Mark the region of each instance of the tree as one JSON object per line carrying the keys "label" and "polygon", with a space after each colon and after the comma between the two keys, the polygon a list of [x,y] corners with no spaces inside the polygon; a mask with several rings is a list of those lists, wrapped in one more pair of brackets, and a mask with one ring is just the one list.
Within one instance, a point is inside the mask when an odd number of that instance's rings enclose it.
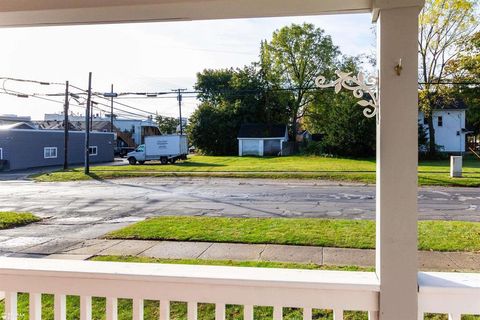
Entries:
{"label": "tree", "polygon": [[332,39],[321,29],[316,27],[312,24],[305,24],[300,25],[294,24],[284,27],[274,32],[271,42],[264,41],[261,45],[260,66],[270,89],[278,90],[288,88],[292,89],[289,93],[291,100],[287,107],[290,120],[291,137],[296,137],[298,120],[303,117],[314,98],[313,90],[316,88],[314,80],[317,75],[322,74],[328,76],[333,74],[334,68],[339,52],[337,47],[333,45]]}
{"label": "tree", "polygon": [[177,118],[158,115],[156,117],[156,121],[162,134],[171,134],[176,133],[177,129],[178,124],[179,126],[179,121]]}
{"label": "tree", "polygon": [[253,64],[240,69],[205,70],[197,75],[196,90],[200,91],[199,98],[201,103],[189,119],[190,125],[188,131],[190,141],[205,154],[216,155],[231,155],[237,153],[237,134],[242,123],[282,123],[288,119],[284,100],[282,98],[284,93],[275,94],[267,90],[264,81],[257,65]]}
{"label": "tree", "polygon": [[449,62],[458,57],[463,43],[469,38],[468,37],[478,25],[476,14],[476,0],[427,0],[419,18],[420,29],[419,40],[420,72],[419,76],[424,100],[421,105],[428,122],[429,142],[429,152],[432,156],[436,153],[435,134],[433,119],[433,107],[435,94],[446,77],[445,69]]}
{"label": "tree", "polygon": [[448,74],[450,74],[454,82],[459,84],[452,88],[455,94],[461,96],[468,107],[466,114],[468,126],[476,135],[480,134],[480,87],[477,85],[472,85],[472,83],[478,83],[480,76],[480,31],[475,32],[463,47],[461,52],[457,58],[450,61],[447,65],[446,69]]}
{"label": "tree", "polygon": [[236,137],[236,127],[234,119],[230,113],[225,112],[225,106],[214,105],[209,102],[202,102],[189,119],[190,124],[187,130],[189,141],[198,149],[203,153],[209,155],[230,155],[235,153],[236,149],[236,145],[235,141]]}
{"label": "tree", "polygon": [[[350,91],[341,91],[337,94],[332,90],[322,90],[317,93],[313,102],[306,116],[306,127],[312,132],[318,132],[323,134],[322,146],[323,152],[343,156],[366,157],[375,155],[375,145],[376,129],[375,118],[368,118],[364,116],[362,110],[357,103],[358,99],[354,97]],[[340,70],[357,74],[360,69],[358,59],[353,57],[345,57],[339,66]]]}

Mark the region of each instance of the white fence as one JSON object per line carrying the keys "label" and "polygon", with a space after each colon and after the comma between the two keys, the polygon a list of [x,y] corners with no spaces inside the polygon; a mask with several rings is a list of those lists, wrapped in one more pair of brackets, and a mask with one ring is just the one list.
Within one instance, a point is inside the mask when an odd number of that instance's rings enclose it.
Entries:
{"label": "white fence", "polygon": [[243,305],[244,320],[252,320],[254,306],[273,306],[273,320],[280,320],[283,316],[283,307],[302,308],[303,320],[312,319],[312,309],[326,309],[333,310],[335,320],[343,319],[344,310],[367,311],[370,319],[378,319],[379,284],[375,273],[276,269],[232,267],[122,263],[37,259],[0,258],[0,291],[5,291],[5,312],[8,319],[17,319],[17,292],[29,293],[29,320],[41,320],[41,294],[54,294],[54,312],[56,320],[66,319],[66,295],[80,296],[80,319],[85,320],[92,318],[92,297],[106,297],[106,319],[117,319],[117,298],[133,299],[133,319],[138,320],[143,319],[144,300],[160,301],[160,320],[168,320],[170,316],[170,301],[187,302],[187,320],[197,320],[197,303],[206,303],[215,304],[215,320],[225,320],[225,305]]}

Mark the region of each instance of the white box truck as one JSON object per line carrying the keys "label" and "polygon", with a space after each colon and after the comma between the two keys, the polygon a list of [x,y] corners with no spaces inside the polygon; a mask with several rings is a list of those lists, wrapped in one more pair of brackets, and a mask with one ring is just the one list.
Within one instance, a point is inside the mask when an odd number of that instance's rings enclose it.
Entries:
{"label": "white box truck", "polygon": [[163,164],[174,163],[178,160],[186,160],[188,152],[187,139],[185,135],[164,135],[160,136],[146,136],[144,144],[140,145],[133,151],[128,153],[127,156],[128,161],[131,165],[135,165],[137,162],[141,164],[145,163],[145,161],[158,160]]}

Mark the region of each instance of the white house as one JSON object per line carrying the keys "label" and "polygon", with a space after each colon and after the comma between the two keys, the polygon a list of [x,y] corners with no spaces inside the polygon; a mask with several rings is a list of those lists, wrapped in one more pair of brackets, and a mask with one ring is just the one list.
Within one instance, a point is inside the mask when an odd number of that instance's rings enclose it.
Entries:
{"label": "white house", "polygon": [[[435,143],[442,148],[441,151],[448,152],[465,152],[466,148],[466,109],[463,105],[458,104],[454,105],[450,105],[441,109],[435,109],[433,112],[433,121],[435,133]],[[429,136],[427,124],[428,123],[423,112],[420,111],[418,117],[419,123],[423,124],[427,134],[427,138]]]}
{"label": "white house", "polygon": [[282,155],[283,143],[288,141],[288,131],[286,125],[249,124],[245,124],[241,126],[237,137],[239,149],[239,156],[253,155],[254,156],[277,156]]}

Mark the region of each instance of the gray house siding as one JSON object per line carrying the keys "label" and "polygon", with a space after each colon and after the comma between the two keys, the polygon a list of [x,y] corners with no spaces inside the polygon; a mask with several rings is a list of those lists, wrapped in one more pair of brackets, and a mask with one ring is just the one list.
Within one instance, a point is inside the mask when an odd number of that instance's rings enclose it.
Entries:
{"label": "gray house siding", "polygon": [[[0,130],[0,147],[3,159],[7,161],[6,169],[14,170],[38,167],[63,165],[64,157],[64,135],[63,131],[48,130],[33,130],[11,129],[9,130]],[[113,161],[114,135],[110,133],[91,132],[90,137],[90,146],[97,146],[97,155],[91,155],[90,158],[91,163]],[[69,144],[68,161],[70,165],[84,163],[84,142],[85,132],[69,132]],[[45,148],[56,148],[56,157],[52,158],[45,158]]]}

